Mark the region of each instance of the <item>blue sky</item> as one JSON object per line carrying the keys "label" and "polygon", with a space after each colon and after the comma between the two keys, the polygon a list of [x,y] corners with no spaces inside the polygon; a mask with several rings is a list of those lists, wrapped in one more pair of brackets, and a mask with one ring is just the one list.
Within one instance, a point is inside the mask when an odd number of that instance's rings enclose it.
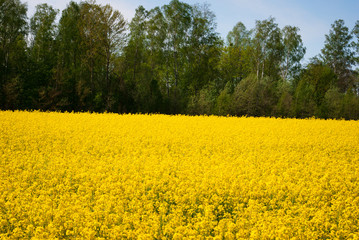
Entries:
{"label": "blue sky", "polygon": [[[244,23],[246,27],[250,29],[255,26],[255,20],[261,20],[266,19],[271,16],[275,18],[281,29],[286,25],[291,25],[299,27],[303,42],[307,49],[307,53],[305,57],[305,62],[315,55],[319,54],[324,45],[325,38],[325,34],[328,34],[332,23],[338,19],[343,19],[347,27],[351,30],[359,18],[359,0],[353,0],[288,0],[209,0],[205,1],[199,0],[192,1],[186,0],[181,1],[191,4],[201,3],[206,2],[210,4],[212,10],[216,15],[217,21],[217,30],[224,39],[228,33],[239,20]],[[154,7],[168,4],[170,0],[98,0],[96,1],[100,4],[109,4],[122,13],[129,22],[134,15],[135,10],[139,5],[143,5],[148,10]],[[33,15],[36,4],[47,3],[58,9],[63,10],[70,0],[28,0],[29,16]]]}

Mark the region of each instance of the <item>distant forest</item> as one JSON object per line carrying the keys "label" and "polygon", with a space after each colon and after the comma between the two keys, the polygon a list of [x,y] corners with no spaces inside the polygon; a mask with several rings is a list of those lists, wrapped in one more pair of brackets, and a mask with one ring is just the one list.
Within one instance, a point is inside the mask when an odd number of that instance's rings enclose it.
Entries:
{"label": "distant forest", "polygon": [[281,30],[273,17],[256,21],[254,29],[248,29],[239,21],[228,34],[224,41],[216,31],[216,21],[214,13],[207,4],[190,5],[177,0],[172,0],[169,4],[148,10],[139,5],[131,22],[126,22],[121,12],[108,5],[99,5],[94,1],[70,2],[62,13],[47,4],[38,5],[33,16],[27,18],[27,5],[17,0],[0,0],[0,109],[20,110],[81,111],[129,113],[144,113],[228,115],[239,116],[269,116],[305,118],[309,117],[359,119],[359,73],[357,68],[359,63],[359,20],[353,29],[348,29],[343,20],[336,20],[328,30],[322,51],[306,65],[301,65],[306,49],[303,45],[299,27],[286,26]]}

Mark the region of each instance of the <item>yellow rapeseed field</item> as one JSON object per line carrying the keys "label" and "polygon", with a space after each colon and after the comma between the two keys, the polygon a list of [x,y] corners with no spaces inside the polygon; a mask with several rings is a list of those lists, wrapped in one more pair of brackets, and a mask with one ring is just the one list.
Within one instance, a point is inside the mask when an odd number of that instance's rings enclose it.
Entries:
{"label": "yellow rapeseed field", "polygon": [[275,239],[359,239],[359,121],[274,119],[270,118],[198,117],[155,115],[122,115],[112,114],[17,112],[1,111],[0,116],[0,239]]}

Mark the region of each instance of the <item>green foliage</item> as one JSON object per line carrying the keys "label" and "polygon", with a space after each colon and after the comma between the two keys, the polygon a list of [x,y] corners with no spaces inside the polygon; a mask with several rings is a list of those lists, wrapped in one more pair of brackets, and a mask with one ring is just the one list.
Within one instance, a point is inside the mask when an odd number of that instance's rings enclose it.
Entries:
{"label": "green foliage", "polygon": [[270,78],[266,77],[262,79],[258,79],[256,75],[253,74],[242,80],[236,87],[233,94],[233,114],[240,116],[244,115],[257,116],[270,116],[272,112],[276,99],[274,88],[274,83]]}
{"label": "green foliage", "polygon": [[185,72],[182,88],[185,92],[189,89],[197,92],[212,81],[218,79],[218,64],[220,60],[221,48],[222,43],[218,35],[215,31],[216,26],[214,13],[209,8],[208,4],[196,5],[192,8],[192,21],[190,33],[190,36],[187,47],[184,49],[188,59],[185,63]]}
{"label": "green foliage", "polygon": [[79,96],[77,95],[76,86],[81,80],[81,58],[85,55],[81,50],[80,22],[81,16],[80,9],[80,5],[74,2],[70,2],[65,10],[63,10],[59,25],[59,32],[57,37],[57,41],[59,45],[58,57],[58,63],[56,67],[56,73],[58,80],[59,88],[61,92],[61,98],[58,103],[60,109],[70,111],[78,108],[79,102]]}
{"label": "green foliage", "polygon": [[297,75],[298,75],[301,69],[301,61],[305,55],[306,49],[303,45],[301,37],[298,32],[299,32],[299,28],[290,26],[285,26],[282,31],[283,38],[282,39],[283,52],[282,57],[282,62],[280,66],[281,70],[281,78],[284,80],[290,79],[291,80]]}
{"label": "green foliage", "polygon": [[301,79],[297,87],[294,95],[293,112],[294,116],[300,118],[306,118],[315,116],[316,109],[317,107],[316,102],[316,98],[314,97],[315,91],[315,87],[311,82],[304,79]]}
{"label": "green foliage", "polygon": [[133,18],[128,25],[120,12],[107,5],[99,5],[93,0],[78,3],[70,2],[62,13],[57,23],[58,11],[47,4],[38,5],[35,13],[27,24],[26,5],[17,0],[0,0],[0,109],[38,109],[45,110],[113,112],[154,112],[176,114],[204,114],[297,117],[310,117],[359,119],[358,107],[359,83],[358,73],[352,69],[359,61],[359,20],[350,33],[343,20],[335,21],[328,35],[321,55],[304,67],[300,64],[306,51],[297,27],[289,26],[280,29],[274,18],[257,21],[254,29],[249,29],[239,21],[228,34],[225,44],[216,31],[216,18],[208,4],[191,5],[177,0],[173,0],[163,6],[148,10],[139,5]]}
{"label": "green foliage", "polygon": [[293,100],[291,88],[290,84],[286,81],[284,80],[280,80],[282,81],[278,82],[277,89],[277,95],[279,98],[277,104],[274,108],[274,110],[273,114],[278,117],[292,117],[292,108]]}
{"label": "green foliage", "polygon": [[271,17],[270,19],[260,21],[256,21],[256,26],[254,31],[253,44],[253,60],[254,64],[253,69],[255,69],[256,74],[257,78],[264,78],[264,76],[270,76],[268,77],[279,79],[279,67],[282,59],[283,53],[283,46],[281,40],[281,32],[279,28],[277,23],[275,23],[275,19]]}
{"label": "green foliage", "polygon": [[354,54],[354,61],[357,65],[359,62],[359,20],[358,20],[355,25],[352,31],[352,33],[356,41],[353,41],[351,44],[354,49],[355,53]]}
{"label": "green foliage", "polygon": [[335,21],[328,35],[325,36],[326,39],[324,48],[322,50],[322,57],[325,63],[332,68],[334,72],[337,76],[338,80],[337,84],[340,91],[345,92],[352,87],[353,82],[353,78],[351,73],[351,69],[354,62],[354,53],[351,46],[351,40],[353,37],[350,33],[343,20],[340,19]]}
{"label": "green foliage", "polygon": [[34,36],[34,40],[32,42],[32,56],[35,62],[48,65],[50,69],[54,63],[53,52],[56,46],[55,40],[57,31],[57,26],[55,22],[56,17],[58,13],[58,10],[54,9],[50,6],[46,4],[41,4],[36,7],[36,11],[33,17],[31,18],[30,23],[31,34]]}
{"label": "green foliage", "polygon": [[54,110],[56,101],[55,99],[58,94],[56,87],[56,80],[54,74],[54,70],[57,63],[56,53],[58,45],[56,40],[57,28],[57,23],[55,22],[58,12],[59,11],[46,4],[41,4],[36,7],[36,12],[30,20],[30,29],[33,39],[30,49],[30,64],[32,72],[29,80],[34,84],[27,84],[26,88],[28,92],[27,98],[31,98],[33,107],[47,110],[49,109]]}
{"label": "green foliage", "polygon": [[243,23],[239,22],[227,36],[227,46],[223,48],[222,53],[221,59],[219,63],[222,80],[222,84],[218,85],[222,88],[225,87],[222,85],[228,83],[230,88],[230,92],[233,92],[234,88],[240,81],[248,76],[251,72],[251,65],[250,67],[252,51],[251,44],[251,37],[250,39],[251,31],[247,30]]}
{"label": "green foliage", "polygon": [[188,108],[188,113],[194,115],[202,115],[204,114],[209,115],[213,113],[214,111],[215,106],[216,102],[216,89],[213,83],[209,83],[208,85],[203,88],[202,89],[198,94],[191,96],[189,101]]}
{"label": "green foliage", "polygon": [[229,114],[232,113],[231,105],[232,103],[231,88],[231,84],[228,82],[225,87],[220,93],[217,99],[216,105],[216,109],[215,113],[219,115],[224,115],[224,116]]}
{"label": "green foliage", "polygon": [[322,101],[326,92],[328,91],[330,87],[334,87],[336,86],[337,78],[333,70],[322,62],[317,62],[319,63],[313,62],[315,63],[310,63],[304,71],[302,76],[302,80],[300,81],[306,82],[314,87],[314,89],[313,96],[315,101],[318,106],[322,104]]}
{"label": "green foliage", "polygon": [[27,14],[27,6],[18,0],[0,0],[0,109],[17,109],[20,105],[19,99],[24,80],[23,76],[26,70],[25,66],[27,61],[26,48],[27,48],[25,40],[28,29],[26,12]]}
{"label": "green foliage", "polygon": [[342,107],[342,112],[341,117],[345,118],[346,119],[359,119],[359,96],[355,94],[352,90],[353,89],[349,89],[346,93],[343,98]]}
{"label": "green foliage", "polygon": [[244,48],[250,45],[250,40],[251,32],[253,31],[248,31],[245,26],[242,22],[238,22],[228,34],[227,37],[227,41],[229,46],[241,47]]}
{"label": "green foliage", "polygon": [[136,13],[129,26],[130,34],[128,43],[125,49],[126,73],[125,77],[127,85],[131,86],[131,94],[134,100],[137,104],[137,111],[146,112],[159,111],[152,105],[160,105],[160,103],[153,103],[159,100],[152,100],[153,91],[157,98],[161,99],[157,81],[154,80],[155,74],[149,63],[149,58],[148,43],[146,40],[146,35],[148,26],[147,23],[149,13],[141,6],[136,9]]}
{"label": "green foliage", "polygon": [[342,115],[342,111],[343,99],[344,95],[341,93],[337,87],[332,87],[325,93],[324,100],[324,107],[326,111],[327,114],[326,117],[335,118],[340,118]]}

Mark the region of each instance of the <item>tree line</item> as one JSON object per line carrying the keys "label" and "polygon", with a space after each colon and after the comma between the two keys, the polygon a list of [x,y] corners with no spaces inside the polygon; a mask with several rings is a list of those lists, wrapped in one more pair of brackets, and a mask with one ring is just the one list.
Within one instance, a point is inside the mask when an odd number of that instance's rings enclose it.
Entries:
{"label": "tree line", "polygon": [[127,113],[132,112],[178,114],[200,114],[292,117],[303,118],[309,117],[359,119],[359,77],[357,68],[359,61],[359,20],[351,31],[342,20],[336,20],[332,25],[320,54],[313,58],[304,67],[301,63],[306,51],[297,26],[286,26],[280,29],[274,18],[257,20],[254,29],[249,29],[241,22],[237,23],[224,41],[216,31],[216,19],[208,4],[189,5],[178,0],[173,0],[168,4],[148,10],[139,5],[132,20],[128,24],[120,12],[109,5],[100,5],[91,0],[78,3],[70,2],[62,13],[47,4],[40,4],[31,18],[27,18],[27,6],[19,0],[0,0],[0,109],[33,109],[63,111],[86,111]]}

